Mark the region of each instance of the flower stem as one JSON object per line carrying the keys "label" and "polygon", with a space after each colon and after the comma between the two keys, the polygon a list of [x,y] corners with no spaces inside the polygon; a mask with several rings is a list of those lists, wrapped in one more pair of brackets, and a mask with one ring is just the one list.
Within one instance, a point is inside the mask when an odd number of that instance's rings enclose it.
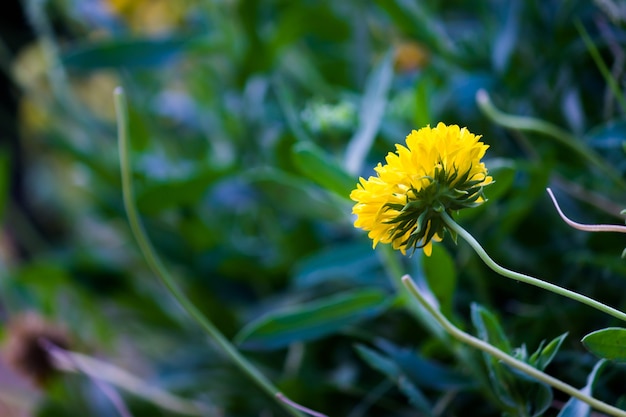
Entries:
{"label": "flower stem", "polygon": [[526,363],[512,357],[503,351],[484,341],[464,332],[455,326],[423,297],[416,285],[412,280],[410,276],[405,275],[402,280],[407,290],[435,319],[450,335],[458,340],[495,357],[510,366],[515,368],[524,373],[561,391],[586,403],[597,410],[612,416],[626,417],[626,412],[587,395],[574,387],[539,370]]}
{"label": "flower stem", "polygon": [[117,87],[114,93],[117,120],[118,124],[118,140],[124,205],[132,232],[142,253],[151,269],[185,312],[218,344],[235,365],[265,392],[271,397],[275,399],[277,404],[290,415],[296,417],[305,417],[301,413],[275,397],[279,392],[263,374],[242,355],[208,318],[204,316],[192,302],[185,296],[161,261],[149,240],[141,222],[135,205],[129,154],[128,115],[127,105],[123,88]]}
{"label": "flower stem", "polygon": [[507,269],[499,265],[492,259],[489,256],[476,239],[451,218],[448,214],[444,212],[442,217],[448,227],[462,237],[476,252],[489,268],[501,275],[515,280],[530,284],[585,304],[623,321],[626,321],[626,314],[616,309],[583,295],[556,285],[541,280],[530,276]]}
{"label": "flower stem", "polygon": [[582,231],[595,232],[609,232],[626,233],[626,226],[622,225],[602,224],[584,224],[576,222],[568,218],[562,211],[551,189],[547,188],[546,190],[548,193],[558,213],[564,222],[571,227]]}
{"label": "flower stem", "polygon": [[553,139],[560,144],[569,149],[585,160],[592,164],[600,171],[612,179],[614,183],[622,189],[626,189],[626,183],[619,172],[618,172],[610,165],[605,162],[597,153],[590,149],[574,136],[568,132],[554,125],[543,120],[530,117],[512,115],[503,112],[494,106],[487,92],[481,89],[476,93],[476,100],[479,107],[485,115],[498,124],[507,128],[524,131],[539,133]]}

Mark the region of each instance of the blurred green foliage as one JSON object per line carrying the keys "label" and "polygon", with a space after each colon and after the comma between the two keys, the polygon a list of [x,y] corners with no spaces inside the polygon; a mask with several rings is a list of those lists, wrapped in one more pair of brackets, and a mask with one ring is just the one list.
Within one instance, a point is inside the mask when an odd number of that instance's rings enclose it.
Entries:
{"label": "blurred green foliage", "polygon": [[[68,328],[73,338],[72,349],[97,356],[139,375],[147,383],[213,407],[215,416],[269,416],[283,413],[235,368],[182,312],[149,271],[128,227],[122,202],[112,91],[121,84],[128,94],[136,202],[151,241],[187,295],[292,400],[332,416],[474,415],[556,415],[569,399],[476,352],[465,350],[416,321],[395,291],[386,259],[352,223],[349,190],[414,129],[440,121],[466,126],[490,146],[486,163],[497,183],[485,191],[490,202],[456,217],[500,264],[570,288],[622,309],[626,308],[626,266],[620,257],[624,236],[576,232],[562,223],[544,191],[552,186],[566,214],[582,222],[623,223],[626,128],[624,112],[582,37],[586,33],[623,93],[625,16],[619,2],[603,1],[348,1],[138,1],[22,0],[38,41],[2,62],[20,90],[20,154],[0,154],[0,193],[3,218],[1,304],[5,319],[31,309]],[[393,256],[401,269],[430,289],[452,321],[509,352],[577,386],[583,386],[597,359],[578,342],[588,332],[619,323],[600,313],[539,289],[505,280],[488,270],[466,244],[447,241],[436,245],[432,258]],[[111,416],[116,412],[94,383],[82,375],[65,375],[46,388],[34,416]],[[476,105],[477,91],[485,90],[498,110],[551,123],[569,134],[569,144],[536,131],[502,127]],[[613,363],[587,384],[605,401],[624,404],[623,369]],[[177,415],[138,397],[123,395],[134,416]],[[10,165],[20,164],[22,182],[14,184]]]}

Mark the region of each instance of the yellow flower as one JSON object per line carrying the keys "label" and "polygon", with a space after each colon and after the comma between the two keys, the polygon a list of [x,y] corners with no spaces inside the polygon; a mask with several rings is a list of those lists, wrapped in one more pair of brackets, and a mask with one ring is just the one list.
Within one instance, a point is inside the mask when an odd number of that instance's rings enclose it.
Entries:
{"label": "yellow flower", "polygon": [[434,128],[427,126],[417,131],[413,130],[406,138],[406,146],[396,144],[396,152],[388,152],[385,165],[379,163],[375,170],[378,176],[370,176],[367,180],[361,178],[349,197],[356,202],[352,212],[358,216],[353,225],[369,232],[374,248],[379,242],[391,243],[393,248],[406,254],[407,249],[423,248],[425,254],[430,256],[432,249],[432,240],[441,241],[447,229],[441,214],[445,212],[449,215],[462,208],[474,207],[484,202],[483,187],[493,182],[481,160],[489,146],[479,141],[480,137],[459,126],[440,123]]}

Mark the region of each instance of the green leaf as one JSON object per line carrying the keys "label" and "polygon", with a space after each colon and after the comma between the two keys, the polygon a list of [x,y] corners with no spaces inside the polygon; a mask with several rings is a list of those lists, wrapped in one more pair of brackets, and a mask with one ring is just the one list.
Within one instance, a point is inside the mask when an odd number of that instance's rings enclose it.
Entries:
{"label": "green leaf", "polygon": [[472,321],[478,332],[479,338],[491,344],[506,353],[510,353],[512,350],[511,346],[503,330],[502,329],[496,316],[483,307],[476,303],[473,303],[471,307],[471,315]]}
{"label": "green leaf", "polygon": [[583,345],[592,353],[600,358],[623,362],[626,361],[626,328],[611,327],[592,332],[586,335],[582,340]]}
{"label": "green leaf", "polygon": [[[472,321],[477,330],[478,337],[508,354],[512,352],[511,346],[496,317],[483,307],[473,302],[471,309],[471,313]],[[502,363],[487,353],[483,353],[482,356],[484,360],[493,389],[499,400],[508,407],[518,407],[517,400],[515,394],[515,381],[517,378],[511,373],[509,368],[505,367]]]}
{"label": "green leaf", "polygon": [[409,403],[418,410],[421,411],[422,415],[429,416],[433,416],[432,407],[427,398],[407,377],[401,376],[398,381],[398,387],[403,394],[409,399]]}
{"label": "green leaf", "polygon": [[380,275],[375,269],[380,266],[379,258],[369,242],[359,242],[357,243],[332,245],[301,260],[296,264],[293,273],[292,282],[296,288],[302,289],[334,281],[338,281],[356,284],[370,284]]}
{"label": "green leaf", "polygon": [[553,395],[551,386],[517,369],[507,365],[503,365],[507,370],[517,378],[511,383],[505,383],[513,394],[512,397],[516,400],[518,408],[526,408],[530,416],[535,417],[539,417],[543,415],[546,410],[550,407],[553,401]]}
{"label": "green leaf", "polygon": [[397,364],[390,358],[373,349],[372,349],[361,344],[356,344],[355,348],[359,356],[373,368],[384,374],[391,379],[395,381],[400,376],[401,372]]}
{"label": "green leaf", "polygon": [[473,382],[464,375],[457,371],[433,360],[424,357],[413,349],[399,347],[386,340],[377,341],[377,346],[389,356],[409,379],[416,385],[422,387],[443,391],[466,389],[471,386]]}
{"label": "green leaf", "polygon": [[426,397],[416,385],[405,375],[403,371],[396,362],[374,350],[358,343],[355,348],[359,356],[373,368],[387,376],[388,378],[397,383],[399,389],[408,398],[410,403],[417,409],[428,416],[432,416],[432,407]]}
{"label": "green leaf", "polygon": [[320,148],[312,142],[299,142],[294,145],[292,149],[292,156],[294,164],[305,176],[326,189],[347,200],[350,193],[356,186],[357,180],[347,173],[343,169],[338,163],[333,160]]}
{"label": "green leaf", "polygon": [[[589,417],[592,408],[586,403],[574,397],[572,397],[561,410],[557,417]],[[588,377],[586,386],[580,390],[584,394],[592,396],[593,385],[597,379],[600,370],[607,362],[604,360],[600,360],[594,367]]]}
{"label": "green leaf", "polygon": [[548,364],[552,361],[566,337],[567,337],[568,333],[567,332],[552,340],[546,347],[540,346],[535,353],[533,353],[529,359],[529,363],[538,369],[544,370]]}
{"label": "green leaf", "polygon": [[433,245],[433,250],[431,256],[422,256],[422,262],[423,270],[430,289],[440,303],[441,309],[445,315],[449,315],[452,310],[452,303],[457,281],[457,274],[453,259],[443,245]]}
{"label": "green leaf", "polygon": [[65,66],[76,69],[87,70],[115,67],[135,68],[160,66],[179,55],[185,49],[185,45],[189,42],[189,38],[174,38],[146,39],[128,38],[91,42],[77,46],[62,56],[62,61]]}
{"label": "green leaf", "polygon": [[318,220],[322,219],[335,221],[342,216],[346,216],[350,211],[346,211],[344,206],[339,204],[334,195],[329,195],[301,178],[273,168],[251,170],[245,173],[243,177],[258,187],[278,208],[300,216],[304,218]]}
{"label": "green leaf", "polygon": [[370,289],[362,289],[331,296],[327,298],[296,306],[290,309],[271,313],[249,324],[239,333],[235,339],[243,348],[259,350],[284,348],[294,342],[315,340],[337,332],[348,326],[379,315],[391,304],[391,297],[381,291]]}

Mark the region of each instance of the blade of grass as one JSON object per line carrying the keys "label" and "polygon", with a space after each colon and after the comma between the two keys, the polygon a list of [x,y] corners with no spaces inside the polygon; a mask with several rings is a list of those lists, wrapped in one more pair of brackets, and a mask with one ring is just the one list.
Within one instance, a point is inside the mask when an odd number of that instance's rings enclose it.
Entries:
{"label": "blade of grass", "polygon": [[285,412],[294,417],[304,417],[301,413],[283,402],[278,400],[276,396],[279,392],[260,371],[246,359],[206,316],[189,300],[178,286],[158,256],[147,236],[136,209],[132,180],[132,173],[129,154],[128,119],[127,103],[123,89],[119,86],[114,93],[117,120],[118,124],[118,140],[124,205],[132,232],[142,253],[151,269],[185,312],[215,341],[234,364],[276,402]]}
{"label": "blade of grass", "polygon": [[387,102],[387,96],[393,77],[393,56],[392,52],[388,52],[377,67],[373,71],[368,78],[363,97],[359,117],[359,126],[357,131],[351,139],[346,149],[345,166],[348,173],[356,175],[360,172],[364,161],[373,143],[381,122]]}
{"label": "blade of grass", "polygon": [[611,73],[611,72],[602,58],[597,48],[584,27],[579,21],[575,21],[574,23],[586,47],[595,63],[608,85],[623,111],[626,114],[626,99],[620,88],[618,83]]}

